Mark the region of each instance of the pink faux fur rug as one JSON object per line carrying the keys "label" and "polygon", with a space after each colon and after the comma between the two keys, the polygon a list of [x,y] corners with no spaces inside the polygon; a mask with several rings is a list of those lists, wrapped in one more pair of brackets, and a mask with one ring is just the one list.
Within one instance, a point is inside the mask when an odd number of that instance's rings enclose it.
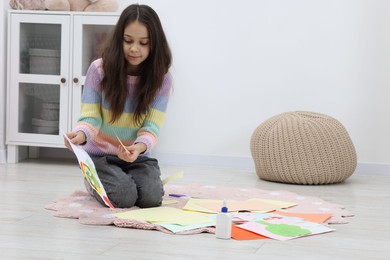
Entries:
{"label": "pink faux fur rug", "polygon": [[[327,220],[325,224],[344,224],[349,222],[344,218],[354,216],[341,205],[327,202],[319,198],[302,196],[288,191],[271,191],[252,188],[252,189],[209,186],[197,184],[183,185],[165,185],[165,186],[165,193],[164,200],[170,200],[175,199],[178,203],[169,205],[170,207],[183,208],[189,198],[175,198],[169,197],[169,194],[184,194],[188,197],[212,199],[243,200],[254,198],[269,199],[286,201],[298,203],[299,205],[283,210],[287,212],[304,213],[323,213],[332,214],[331,218]],[[53,211],[53,215],[57,217],[78,219],[81,224],[94,225],[113,225],[120,227],[155,230],[173,234],[172,232],[158,225],[136,220],[128,220],[115,218],[114,213],[132,210],[138,207],[134,207],[129,209],[110,209],[101,205],[85,191],[75,191],[74,193],[57,199],[44,207]],[[214,233],[215,229],[210,227],[181,232],[175,234],[196,234],[204,232],[210,233]]]}

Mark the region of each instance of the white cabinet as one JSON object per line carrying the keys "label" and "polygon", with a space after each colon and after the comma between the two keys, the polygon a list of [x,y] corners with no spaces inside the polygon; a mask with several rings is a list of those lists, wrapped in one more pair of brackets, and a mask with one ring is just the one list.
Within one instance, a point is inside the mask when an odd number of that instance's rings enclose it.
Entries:
{"label": "white cabinet", "polygon": [[119,17],[116,13],[51,12],[39,11],[21,11],[11,10],[8,17],[8,56],[6,141],[8,148],[8,162],[18,162],[18,146],[39,147],[64,147],[63,142],[62,131],[70,131],[78,119],[80,112],[81,95],[86,73],[91,61],[100,56],[104,40],[111,32]]}

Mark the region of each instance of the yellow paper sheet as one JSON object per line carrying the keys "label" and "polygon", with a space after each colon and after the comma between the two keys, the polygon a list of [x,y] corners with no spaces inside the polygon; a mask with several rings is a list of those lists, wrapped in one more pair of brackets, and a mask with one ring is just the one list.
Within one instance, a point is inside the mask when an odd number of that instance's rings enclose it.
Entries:
{"label": "yellow paper sheet", "polygon": [[178,203],[178,201],[176,200],[165,200],[165,198],[162,202],[162,205],[169,205]]}
{"label": "yellow paper sheet", "polygon": [[128,211],[114,214],[118,218],[123,219],[142,220],[148,222],[160,222],[173,224],[184,225],[190,225],[202,223],[207,223],[213,220],[207,216],[207,214],[196,212],[188,212],[183,210],[170,207],[155,207],[153,208],[141,209]]}
{"label": "yellow paper sheet", "polygon": [[182,178],[184,176],[184,172],[182,171],[180,172],[179,172],[175,174],[173,174],[167,177],[162,180],[163,185],[164,185],[171,181]]}
{"label": "yellow paper sheet", "polygon": [[221,200],[199,199],[197,198],[190,198],[187,202],[185,206],[183,208],[184,210],[201,212],[208,213],[216,214],[217,213],[220,211],[220,208],[216,210],[210,209],[199,205],[205,202],[213,203],[219,203],[220,206],[223,204]]}
{"label": "yellow paper sheet", "polygon": [[[253,211],[268,212],[273,211],[278,209],[291,207],[297,205],[296,203],[283,201],[271,200],[259,199],[255,198],[241,201],[227,201],[227,207],[230,212],[245,211]],[[200,207],[205,208],[209,210],[218,212],[221,208],[222,204],[222,200],[217,201],[200,201],[196,202]]]}

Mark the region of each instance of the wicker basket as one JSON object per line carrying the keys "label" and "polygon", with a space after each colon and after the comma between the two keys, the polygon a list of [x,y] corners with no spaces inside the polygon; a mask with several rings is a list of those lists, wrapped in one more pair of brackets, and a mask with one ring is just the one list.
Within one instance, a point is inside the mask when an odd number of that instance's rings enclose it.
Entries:
{"label": "wicker basket", "polygon": [[297,111],[284,113],[273,117],[267,120],[257,127],[252,136],[250,146],[252,155],[259,178],[270,181],[299,184],[308,184],[312,185],[337,183],[343,181],[352,175],[356,168],[357,160],[355,148],[346,130],[342,124],[332,117],[314,112]]}

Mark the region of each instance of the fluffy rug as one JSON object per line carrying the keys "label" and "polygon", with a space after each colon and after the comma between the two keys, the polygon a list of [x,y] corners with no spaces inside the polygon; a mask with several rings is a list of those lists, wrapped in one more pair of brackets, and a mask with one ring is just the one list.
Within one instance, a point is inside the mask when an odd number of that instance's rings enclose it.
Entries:
{"label": "fluffy rug", "polygon": [[[166,184],[165,191],[164,201],[169,201],[176,200],[175,204],[169,204],[170,207],[183,208],[187,202],[189,197],[197,198],[212,199],[243,200],[255,198],[279,200],[293,202],[297,203],[298,205],[282,211],[298,213],[323,213],[332,214],[332,217],[327,220],[324,224],[344,224],[349,222],[344,218],[354,216],[341,205],[327,202],[319,198],[302,196],[288,191],[272,191],[257,189],[251,189],[209,186],[197,184],[183,185],[172,185]],[[57,217],[78,219],[81,224],[94,225],[113,225],[120,227],[155,230],[173,234],[172,232],[158,225],[136,220],[130,220],[115,218],[114,213],[137,209],[137,207],[126,209],[110,209],[101,205],[85,191],[75,191],[74,193],[57,199],[44,207],[53,211],[53,215]],[[174,234],[195,234],[205,232],[214,233],[215,229],[211,227],[206,227]],[[187,197],[174,198],[169,196],[169,194],[183,194]]]}

